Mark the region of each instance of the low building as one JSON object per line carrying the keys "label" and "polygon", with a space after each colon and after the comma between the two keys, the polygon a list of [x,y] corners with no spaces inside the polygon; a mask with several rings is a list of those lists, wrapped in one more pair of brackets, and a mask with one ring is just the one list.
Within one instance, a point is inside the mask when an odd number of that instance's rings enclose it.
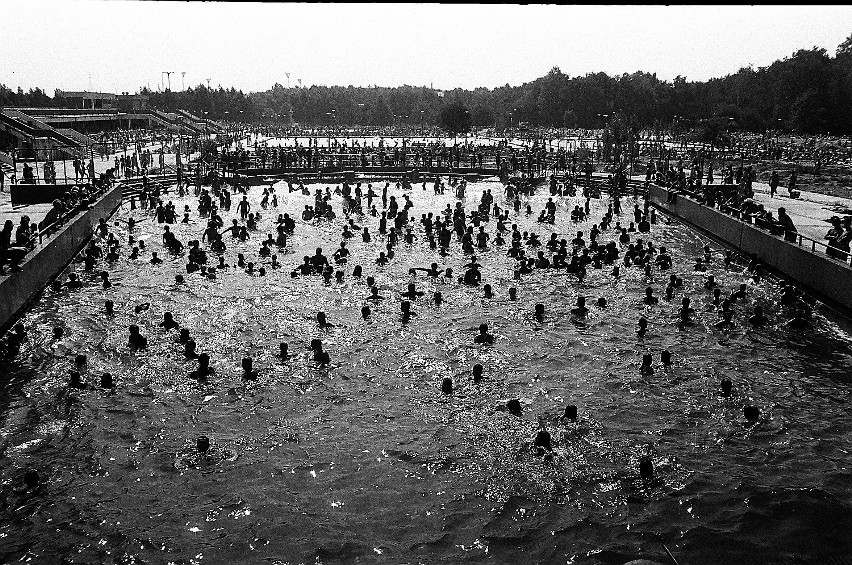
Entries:
{"label": "low building", "polygon": [[134,94],[124,93],[117,96],[117,108],[123,112],[134,112],[149,109],[149,96],[144,94]]}
{"label": "low building", "polygon": [[111,93],[104,93],[84,91],[62,91],[57,89],[55,93],[55,101],[63,103],[67,108],[84,109],[116,109],[117,105],[118,96]]}

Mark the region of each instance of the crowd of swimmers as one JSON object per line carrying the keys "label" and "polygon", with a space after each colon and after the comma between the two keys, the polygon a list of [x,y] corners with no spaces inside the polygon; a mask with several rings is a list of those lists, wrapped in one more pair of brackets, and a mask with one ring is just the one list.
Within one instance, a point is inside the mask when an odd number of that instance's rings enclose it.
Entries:
{"label": "crowd of swimmers", "polygon": [[[647,286],[638,301],[645,310],[659,307],[661,301],[675,301],[684,284],[678,273],[690,271],[705,277],[704,288],[709,298],[702,308],[719,316],[712,327],[727,332],[739,325],[757,328],[770,322],[770,314],[793,325],[808,325],[813,308],[793,286],[783,284],[777,312],[767,312],[758,304],[747,313],[738,307],[750,296],[747,283],[725,291],[713,274],[706,274],[714,252],[707,245],[691,265],[677,265],[665,246],[656,246],[650,238],[651,226],[658,222],[654,210],[637,202],[630,211],[623,210],[619,196],[613,197],[599,221],[588,230],[577,230],[567,238],[554,233],[543,241],[536,232],[521,230],[513,218],[536,216],[530,204],[522,205],[520,192],[508,190],[501,202],[487,188],[469,210],[461,199],[443,209],[412,215],[415,186],[400,180],[395,189],[405,191],[398,200],[389,181],[380,192],[361,183],[314,192],[314,205],[301,213],[302,222],[334,226],[333,197],[340,195],[343,220],[339,248],[328,254],[321,246],[289,266],[279,262],[277,253],[287,252],[298,225],[289,212],[278,214],[272,234],[260,235],[256,261],[239,252],[233,265],[227,260],[229,241],[254,241],[270,200],[278,202],[274,187],[264,188],[265,205],[253,212],[244,186],[229,226],[221,215],[231,209],[228,188],[196,188],[198,205],[194,211],[186,205],[182,222],[187,223],[194,213],[206,221],[198,239],[182,242],[170,228],[180,217],[165,191],[155,191],[144,206],[155,222],[163,224],[162,245],[165,252],[186,259],[185,272],[175,273],[175,284],[184,285],[190,275],[215,280],[222,272],[242,272],[249,276],[269,276],[278,271],[289,277],[320,277],[327,286],[341,283],[348,277],[367,282],[360,313],[366,321],[384,299],[375,279],[388,263],[403,260],[396,250],[420,241],[434,251],[438,260],[427,266],[409,266],[411,276],[423,273],[430,281],[481,289],[483,298],[495,298],[495,283],[484,280],[477,254],[502,255],[514,264],[513,277],[516,282],[537,271],[564,271],[579,285],[591,270],[606,271],[615,281],[627,269],[637,269],[651,282],[656,274],[669,275],[661,297],[653,286]],[[101,288],[112,287],[108,267],[120,259],[123,244],[103,219],[81,258],[85,271],[98,271]],[[185,356],[197,360],[197,366],[187,376],[205,384],[215,373],[209,354],[199,351],[190,329],[181,325],[171,312],[164,312],[160,328],[176,332]],[[398,293],[400,324],[416,323],[415,304],[429,302],[440,307],[444,296],[438,289],[429,294],[412,281]],[[382,243],[376,241],[379,251],[372,264],[355,265],[347,276],[350,255],[346,241],[359,236],[369,244],[375,237],[365,224],[369,217],[377,218]],[[136,221],[127,219],[129,258],[162,268],[163,261],[153,249],[147,259],[145,241],[134,236]],[[609,305],[605,296],[589,297],[580,294],[570,312],[573,319],[582,321],[594,309],[605,310]],[[26,328],[18,323],[0,343],[0,353],[15,355],[27,338]],[[696,325],[696,306],[690,297],[681,296],[675,322],[682,330]],[[316,337],[306,343],[310,361],[321,368],[330,366],[331,354]],[[135,323],[128,327],[127,345],[134,350],[147,350],[150,340]],[[537,218],[544,231],[550,231],[558,210],[557,202],[550,196]],[[50,287],[54,293],[72,292],[87,284],[73,271],[65,281],[55,280]],[[455,244],[466,255],[460,274],[439,263]],[[471,341],[486,348],[500,339],[483,320]],[[756,283],[767,275],[757,258],[752,258],[742,272]],[[589,221],[590,197],[569,211],[574,223]],[[546,430],[532,442],[537,453],[550,457],[553,446]],[[261,372],[250,357],[242,359],[242,379],[255,380]],[[637,370],[644,378],[653,375],[653,354],[646,352]],[[636,322],[636,337],[643,341],[650,331],[648,318],[641,314]],[[77,389],[91,386],[76,368],[69,375],[69,386]],[[532,305],[531,318],[542,324],[548,317],[544,303]],[[318,332],[335,326],[324,311],[315,313]],[[283,362],[294,362],[287,342],[281,342],[277,353]],[[100,377],[100,386],[110,390],[117,385],[108,372]],[[748,423],[757,422],[756,407],[748,405],[743,412]],[[506,292],[510,301],[519,301],[519,288],[515,283]],[[663,367],[672,365],[672,353],[665,350],[659,354]],[[302,183],[290,184],[288,191],[311,195]],[[452,394],[453,381],[447,377],[439,386],[443,393]],[[724,257],[725,270],[734,268],[735,257],[728,251]],[[720,395],[731,395],[731,380],[721,381]],[[447,188],[442,179],[436,179],[433,192],[440,195]],[[481,364],[472,368],[475,383],[484,378]],[[509,413],[521,413],[517,399],[506,405]],[[108,299],[104,306],[105,315],[114,315],[115,304]],[[576,407],[568,406],[564,418],[576,421]],[[147,310],[150,304],[136,305],[135,313]],[[54,337],[61,338],[63,328],[56,328]],[[527,188],[526,196],[532,196],[536,187]],[[560,187],[553,194],[568,193]],[[372,200],[383,207],[380,213]]]}

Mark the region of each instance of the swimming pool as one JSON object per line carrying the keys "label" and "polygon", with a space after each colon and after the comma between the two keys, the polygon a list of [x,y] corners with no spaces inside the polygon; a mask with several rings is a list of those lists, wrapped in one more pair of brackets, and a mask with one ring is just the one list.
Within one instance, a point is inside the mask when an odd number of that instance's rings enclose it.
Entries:
{"label": "swimming pool", "polygon": [[[584,282],[558,271],[537,271],[516,282],[505,246],[476,254],[497,297],[484,300],[482,289],[412,278],[427,295],[412,304],[417,316],[403,325],[399,305],[413,266],[461,267],[468,260],[455,241],[445,258],[423,244],[401,245],[385,268],[372,263],[384,243],[373,217],[357,218],[374,236],[368,245],[355,234],[343,284],[325,285],[320,277],[291,278],[288,272],[318,245],[330,256],[339,244],[343,218],[311,226],[299,220],[281,269],[258,278],[231,266],[213,282],[185,272],[185,256],[173,257],[159,244],[162,228],[146,211],[124,207],[114,219],[137,218],[134,235],[145,240],[148,252],[131,261],[127,244],[110,272],[114,287],[103,290],[96,271],[83,273],[85,289],[46,293],[22,319],[30,334],[19,355],[3,363],[0,464],[4,501],[0,509],[0,561],[159,563],[433,563],[437,562],[620,563],[641,556],[665,563],[664,542],[681,564],[814,563],[852,556],[852,504],[849,324],[829,313],[819,314],[806,332],[777,320],[777,282],[751,284],[733,331],[716,331],[702,275],[691,269],[706,240],[683,226],[662,222],[652,227],[651,240],[669,248],[684,285],[673,301],[646,308],[640,298],[649,284],[661,295],[669,274],[655,271],[652,282],[638,268],[624,268],[616,281],[605,268],[590,271]],[[545,242],[553,230],[567,238],[599,221],[607,202],[592,200],[590,220],[575,225],[567,214],[581,198],[561,198],[555,227],[535,221],[548,196],[542,191],[531,199],[534,215],[510,214],[521,230],[536,231]],[[226,236],[228,264],[234,265],[238,251],[254,257],[279,212],[295,215],[314,199],[278,184],[279,208],[264,211],[259,231],[245,244]],[[188,329],[217,372],[205,387],[186,377],[198,364],[184,356],[176,334],[157,327],[167,309]],[[412,216],[456,204],[450,193],[436,197],[415,184]],[[180,211],[186,203],[193,208],[192,223],[171,225],[180,240],[199,239],[206,222],[195,213],[194,198],[172,198]],[[717,246],[710,269],[728,292],[749,279],[740,272],[726,272]],[[529,445],[541,427],[550,430],[557,455],[549,462],[533,455]],[[745,331],[743,318],[755,303],[764,304],[774,323],[761,331]],[[64,386],[79,352],[89,356],[82,376],[95,387],[80,392]],[[371,273],[386,297],[366,322],[360,317]],[[676,313],[682,296],[692,297],[697,326],[678,330]],[[33,496],[18,489],[23,469],[36,468],[47,483]],[[470,209],[487,188],[503,203],[500,183],[470,183],[465,206]],[[149,339],[148,352],[129,351],[126,328],[135,322]],[[327,370],[313,363],[307,345],[320,337],[332,360]],[[648,486],[639,480],[637,463],[645,455],[653,459],[657,480]],[[591,314],[580,322],[569,315],[578,293],[589,297]],[[487,322],[497,339],[493,347],[472,344],[481,322]],[[241,380],[240,360],[250,356],[261,375],[255,383]],[[755,427],[744,426],[743,405],[756,404],[763,415]],[[113,373],[118,389],[108,394],[95,386],[104,370]],[[557,422],[567,404],[579,406],[579,423]],[[653,352],[655,375],[640,376],[641,354]],[[212,438],[210,455],[199,458],[194,445],[200,434]],[[718,382],[725,375],[734,381],[733,398],[718,395]],[[634,330],[641,314],[650,320],[649,334],[640,341]],[[486,380],[474,385],[469,372],[474,363],[482,363]],[[320,309],[335,327],[320,331],[313,318]],[[510,398],[521,399],[521,418],[503,409]],[[281,341],[290,342],[291,360],[276,357]],[[547,308],[543,324],[531,315],[539,301]],[[453,377],[454,393],[441,394],[441,380]],[[673,367],[659,364],[664,348],[673,353]],[[253,187],[249,199],[258,210],[262,187]],[[153,250],[166,261],[155,268],[147,262]],[[428,300],[435,288],[444,294],[441,307]],[[106,298],[117,304],[113,317],[103,313]],[[626,225],[634,201],[627,199],[621,219]],[[354,264],[365,266],[361,280],[350,277]],[[601,295],[609,300],[606,310],[590,305]],[[114,229],[124,244],[128,234],[124,222]],[[508,286],[518,286],[518,302],[508,300]],[[66,330],[60,341],[51,336],[57,324]],[[175,273],[184,273],[186,284],[174,284]],[[227,227],[238,210],[222,214]],[[600,240],[617,238],[610,230]]]}

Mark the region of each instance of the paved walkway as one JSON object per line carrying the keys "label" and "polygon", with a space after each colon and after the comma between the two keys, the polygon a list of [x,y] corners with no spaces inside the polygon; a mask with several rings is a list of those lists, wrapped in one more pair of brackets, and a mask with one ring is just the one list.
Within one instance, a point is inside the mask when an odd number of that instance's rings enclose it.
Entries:
{"label": "paved walkway", "polygon": [[[847,215],[852,215],[852,199],[802,191],[799,199],[792,199],[785,195],[788,193],[786,187],[780,187],[775,197],[770,197],[769,184],[754,182],[752,186],[755,193],[755,200],[764,205],[765,209],[772,212],[774,217],[777,217],[777,209],[782,206],[792,219],[799,233],[810,238],[822,243],[826,243],[824,236],[831,226],[829,220],[833,215],[842,218]],[[644,181],[644,175],[634,175],[632,179]]]}
{"label": "paved walkway", "polygon": [[[0,192],[0,226],[8,219],[12,219],[17,225],[21,216],[28,215],[33,222],[40,222],[52,207],[51,203],[12,206],[10,201],[9,186],[7,176],[6,192]],[[123,154],[123,151],[115,154],[110,154],[105,161],[96,156],[94,160],[95,171],[98,175],[114,165],[114,158]],[[157,151],[160,145],[146,145],[142,149],[151,149],[156,167],[159,163]],[[58,182],[63,183],[63,174],[62,161],[55,161],[55,167],[57,172]],[[165,165],[174,167],[176,159],[174,153],[165,153]],[[73,161],[66,161],[66,170],[70,171],[71,177],[69,181],[73,183]],[[23,177],[23,163],[18,163],[18,179]],[[198,158],[198,152],[190,155],[190,160]],[[183,162],[189,162],[185,156]],[[38,173],[43,174],[43,168]],[[38,163],[41,168],[43,163]]]}
{"label": "paved walkway", "polygon": [[770,196],[769,184],[754,182],[753,187],[756,201],[764,205],[764,208],[772,212],[773,216],[777,217],[777,208],[783,206],[792,219],[799,233],[823,243],[827,243],[824,237],[831,226],[829,221],[832,216],[837,216],[842,218],[847,215],[852,215],[852,199],[825,195],[811,192],[801,192],[800,198],[792,199],[788,197],[786,188],[780,187],[774,198]]}

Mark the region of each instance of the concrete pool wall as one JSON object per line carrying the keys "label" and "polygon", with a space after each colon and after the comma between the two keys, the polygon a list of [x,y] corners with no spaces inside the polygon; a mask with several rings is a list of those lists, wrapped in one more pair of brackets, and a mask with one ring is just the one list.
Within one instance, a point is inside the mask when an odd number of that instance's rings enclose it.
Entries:
{"label": "concrete pool wall", "polygon": [[7,331],[20,314],[39,294],[73,259],[92,236],[94,228],[101,218],[108,220],[121,204],[123,186],[119,183],[103,195],[86,210],[76,216],[56,232],[44,240],[41,245],[29,254],[21,264],[21,271],[13,273],[0,280],[0,333]]}

